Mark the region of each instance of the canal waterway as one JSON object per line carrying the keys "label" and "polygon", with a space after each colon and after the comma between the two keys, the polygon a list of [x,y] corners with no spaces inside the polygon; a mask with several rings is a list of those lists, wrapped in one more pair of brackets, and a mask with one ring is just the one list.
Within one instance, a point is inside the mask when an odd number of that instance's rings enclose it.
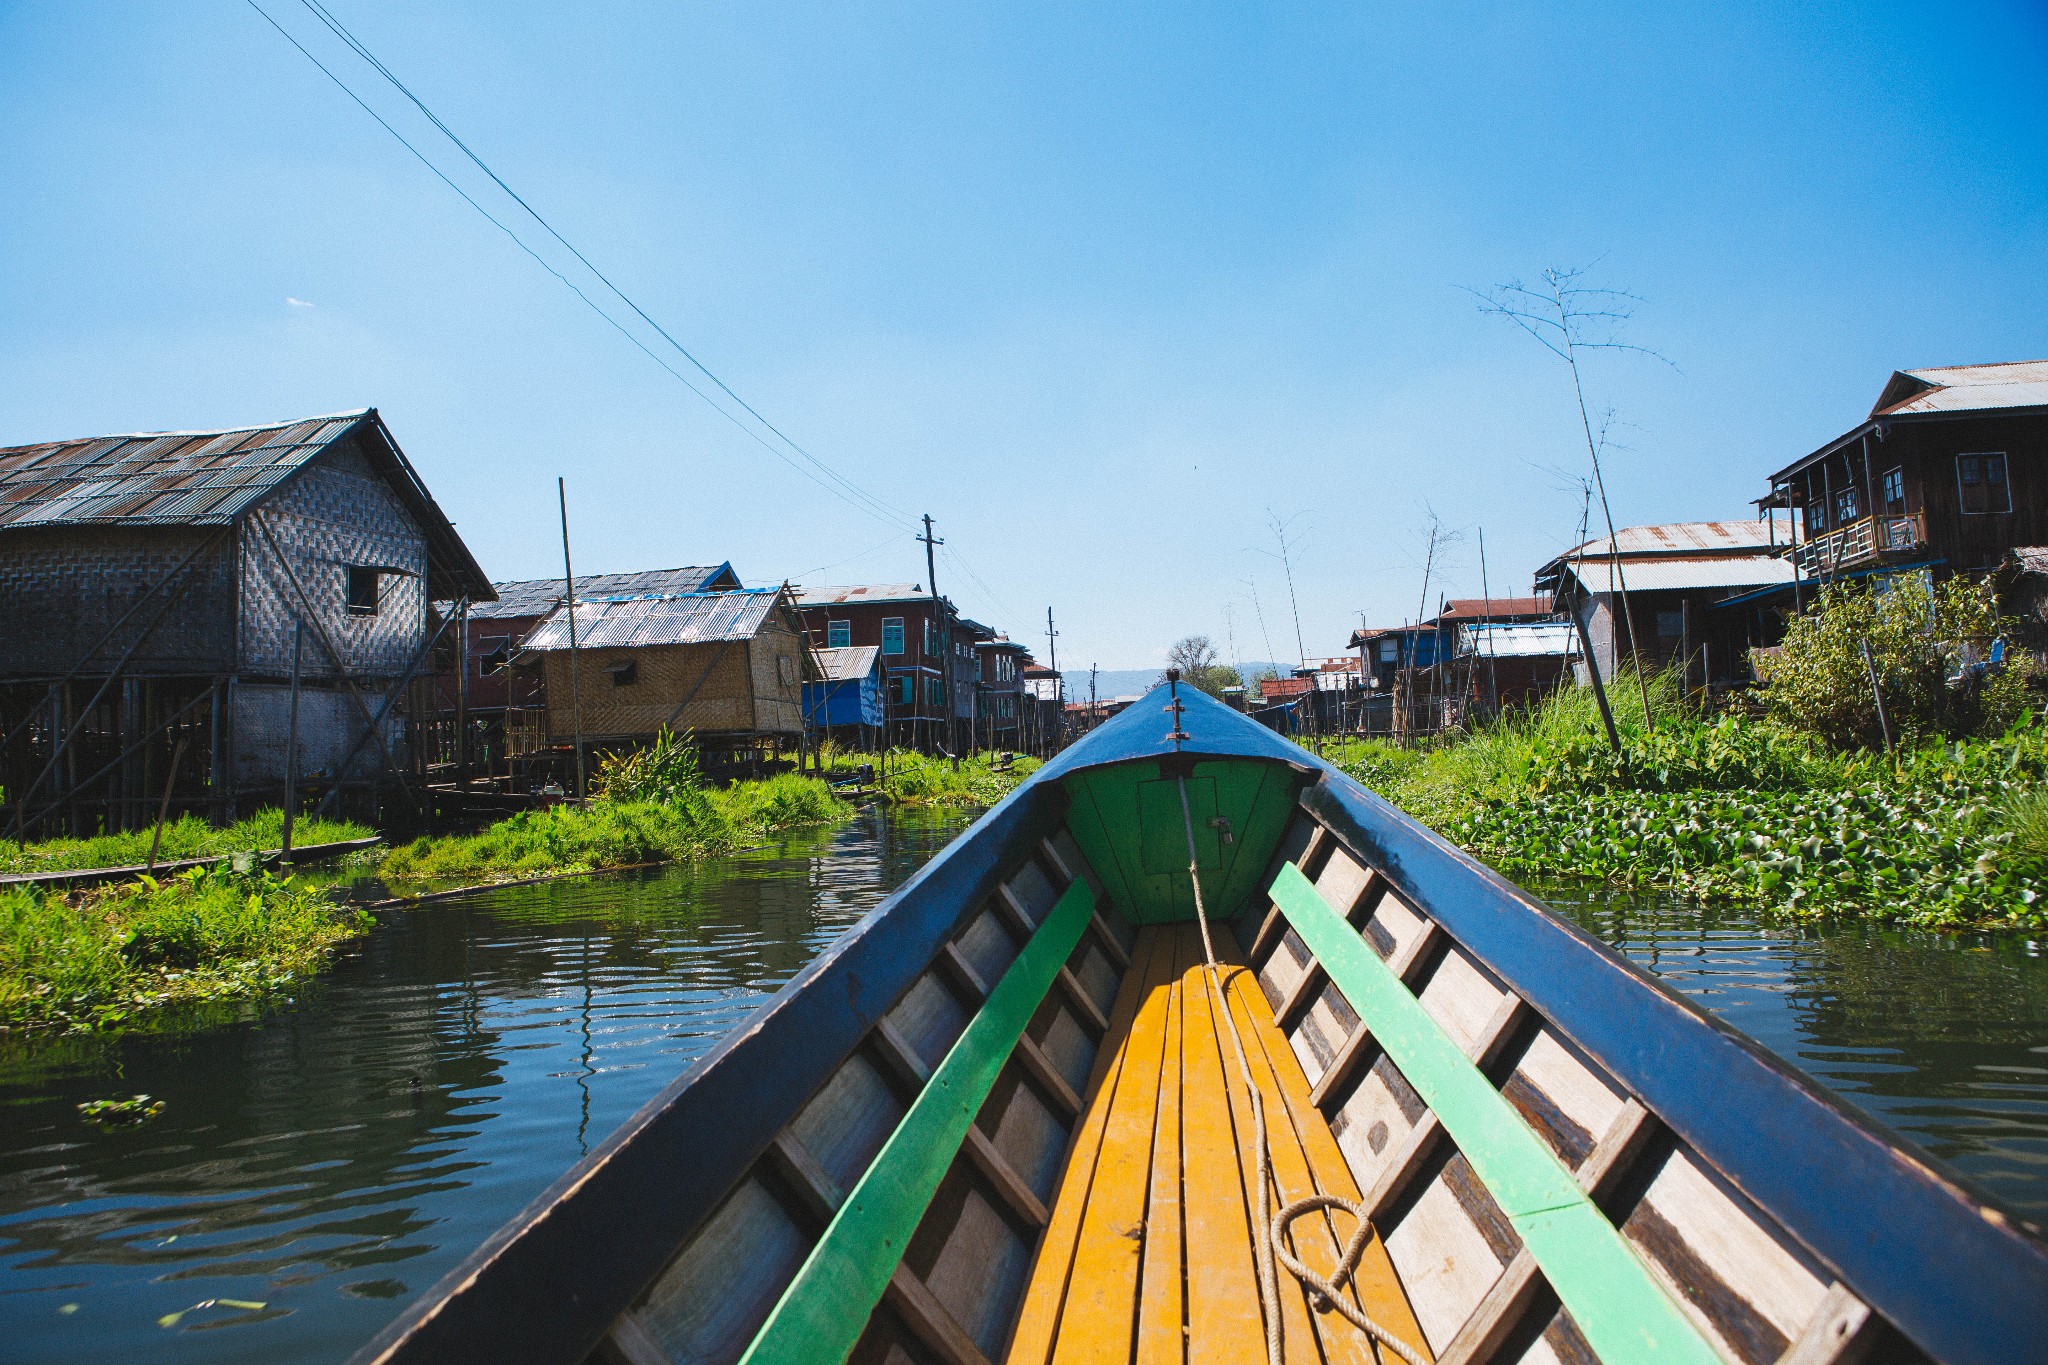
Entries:
{"label": "canal waterway", "polygon": [[[0,1358],[332,1362],[349,1354],[966,825],[964,814],[869,811],[842,827],[797,836],[717,865],[517,887],[386,916],[361,947],[293,1001],[225,1025],[112,1038],[0,1043]],[[2037,1219],[2048,1220],[2048,961],[2035,940],[1950,938],[1872,929],[1780,929],[1671,900],[1547,888],[1552,902],[1682,990]],[[163,1113],[138,1127],[101,1130],[79,1115],[80,1102],[141,1093],[165,1100]]]}

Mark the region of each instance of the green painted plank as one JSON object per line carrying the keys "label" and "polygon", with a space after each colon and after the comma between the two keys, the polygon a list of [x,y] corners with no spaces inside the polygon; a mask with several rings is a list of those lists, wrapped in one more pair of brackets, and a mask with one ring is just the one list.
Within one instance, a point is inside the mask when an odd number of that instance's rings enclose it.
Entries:
{"label": "green painted plank", "polygon": [[1604,1362],[1654,1360],[1718,1365],[1720,1358],[1577,1183],[1573,1176],[1363,939],[1321,896],[1295,865],[1284,864],[1272,887],[1276,904],[1402,1073],[1432,1110],[1520,1235],[1593,1350]]}
{"label": "green painted plank", "polygon": [[977,1113],[1032,1016],[1085,929],[1096,900],[1085,881],[1074,882],[999,981],[846,1200],[743,1357],[743,1365],[792,1365],[796,1362],[842,1362],[854,1347]]}

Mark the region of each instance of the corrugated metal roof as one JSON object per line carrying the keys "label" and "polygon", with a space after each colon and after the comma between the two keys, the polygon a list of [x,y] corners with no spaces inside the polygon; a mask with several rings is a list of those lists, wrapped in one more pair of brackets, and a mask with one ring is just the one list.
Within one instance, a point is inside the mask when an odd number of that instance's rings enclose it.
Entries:
{"label": "corrugated metal roof", "polygon": [[1498,621],[1513,617],[1538,617],[1550,614],[1553,609],[1551,598],[1545,596],[1450,599],[1437,619],[1447,622],[1488,617]]}
{"label": "corrugated metal roof", "polygon": [[[1673,590],[1742,589],[1793,583],[1795,573],[1789,559],[1768,555],[1638,559],[1623,555],[1620,576],[1630,593]],[[1618,591],[1610,558],[1589,559],[1568,566],[1593,593],[1608,593]]]}
{"label": "corrugated metal roof", "polygon": [[821,649],[814,651],[827,682],[859,681],[875,671],[880,655],[879,646],[851,646],[847,647]]}
{"label": "corrugated metal roof", "polygon": [[799,605],[804,607],[927,599],[929,595],[920,585],[912,583],[819,588],[802,591],[798,597]]}
{"label": "corrugated metal roof", "polygon": [[[780,595],[780,589],[768,588],[730,592],[611,600],[578,601],[576,606],[577,646],[581,648],[613,648],[703,643],[749,639],[758,633]],[[522,647],[537,651],[566,650],[570,646],[567,609],[558,607],[528,635]]]}
{"label": "corrugated metal roof", "polygon": [[0,528],[61,524],[132,525],[221,525],[229,522],[370,416],[370,408],[291,422],[208,432],[145,433],[77,439],[0,449]]}
{"label": "corrugated metal roof", "polygon": [[1702,553],[1742,553],[1771,547],[1770,527],[1765,520],[1742,518],[1729,521],[1684,522],[1621,528],[1612,541],[1604,535],[1568,551],[1562,558],[1601,556],[1611,553],[1610,545],[1617,542],[1622,556],[1666,554],[1695,555]]}
{"label": "corrugated metal roof", "polygon": [[[725,589],[737,589],[740,585],[728,562],[711,566],[692,566],[614,574],[579,575],[576,580],[578,601],[636,597],[676,596]],[[494,584],[499,599],[494,603],[472,607],[472,620],[547,615],[562,600],[562,578],[505,582]]]}
{"label": "corrugated metal roof", "polygon": [[2008,560],[2019,572],[2030,574],[2048,574],[2048,547],[2038,546],[2019,546],[2008,551]]}
{"label": "corrugated metal roof", "polygon": [[1469,625],[1460,627],[1458,650],[1460,654],[1497,658],[1559,657],[1572,654],[1577,649],[1576,630],[1571,624],[1544,622],[1534,623]]}
{"label": "corrugated metal roof", "polygon": [[1982,410],[2021,407],[2048,406],[2048,359],[1976,365],[1938,367],[1895,372],[1870,416]]}

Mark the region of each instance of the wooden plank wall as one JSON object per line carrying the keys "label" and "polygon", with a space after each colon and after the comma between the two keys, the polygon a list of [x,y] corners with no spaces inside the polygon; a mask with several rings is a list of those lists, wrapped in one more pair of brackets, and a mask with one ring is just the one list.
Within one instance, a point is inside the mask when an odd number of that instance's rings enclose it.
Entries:
{"label": "wooden plank wall", "polygon": [[[596,1358],[612,1362],[722,1365],[739,1359],[842,1202],[1029,935],[1075,876],[1094,879],[1063,829],[1025,856],[994,897],[967,910],[954,937],[812,1099],[802,1108],[637,1304],[617,1321]],[[887,1294],[853,1353],[852,1360],[981,1365],[1002,1356],[1061,1167],[1129,957],[1130,927],[1099,913],[1028,1026],[908,1247]]]}
{"label": "wooden plank wall", "polygon": [[[1296,862],[1331,907],[1344,915],[1582,1184],[1720,1354],[1741,1365],[1867,1359],[1872,1351],[1908,1360],[1913,1354],[1765,1213],[1753,1205],[1440,927],[1404,900],[1383,875],[1303,812],[1288,833],[1281,857]],[[1365,1197],[1433,1350],[1441,1361],[1591,1361],[1591,1351],[1483,1184],[1284,919],[1272,910],[1249,937],[1251,963]]]}

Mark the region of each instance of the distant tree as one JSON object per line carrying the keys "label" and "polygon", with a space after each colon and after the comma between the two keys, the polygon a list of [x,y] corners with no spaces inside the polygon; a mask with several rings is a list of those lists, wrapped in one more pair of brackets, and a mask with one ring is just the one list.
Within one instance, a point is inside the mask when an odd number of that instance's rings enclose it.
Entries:
{"label": "distant tree", "polygon": [[1239,685],[1241,679],[1236,669],[1217,662],[1217,653],[1210,639],[1204,635],[1191,635],[1176,642],[1168,651],[1168,665],[1179,670],[1183,679],[1205,693],[1220,697],[1224,688]]}

